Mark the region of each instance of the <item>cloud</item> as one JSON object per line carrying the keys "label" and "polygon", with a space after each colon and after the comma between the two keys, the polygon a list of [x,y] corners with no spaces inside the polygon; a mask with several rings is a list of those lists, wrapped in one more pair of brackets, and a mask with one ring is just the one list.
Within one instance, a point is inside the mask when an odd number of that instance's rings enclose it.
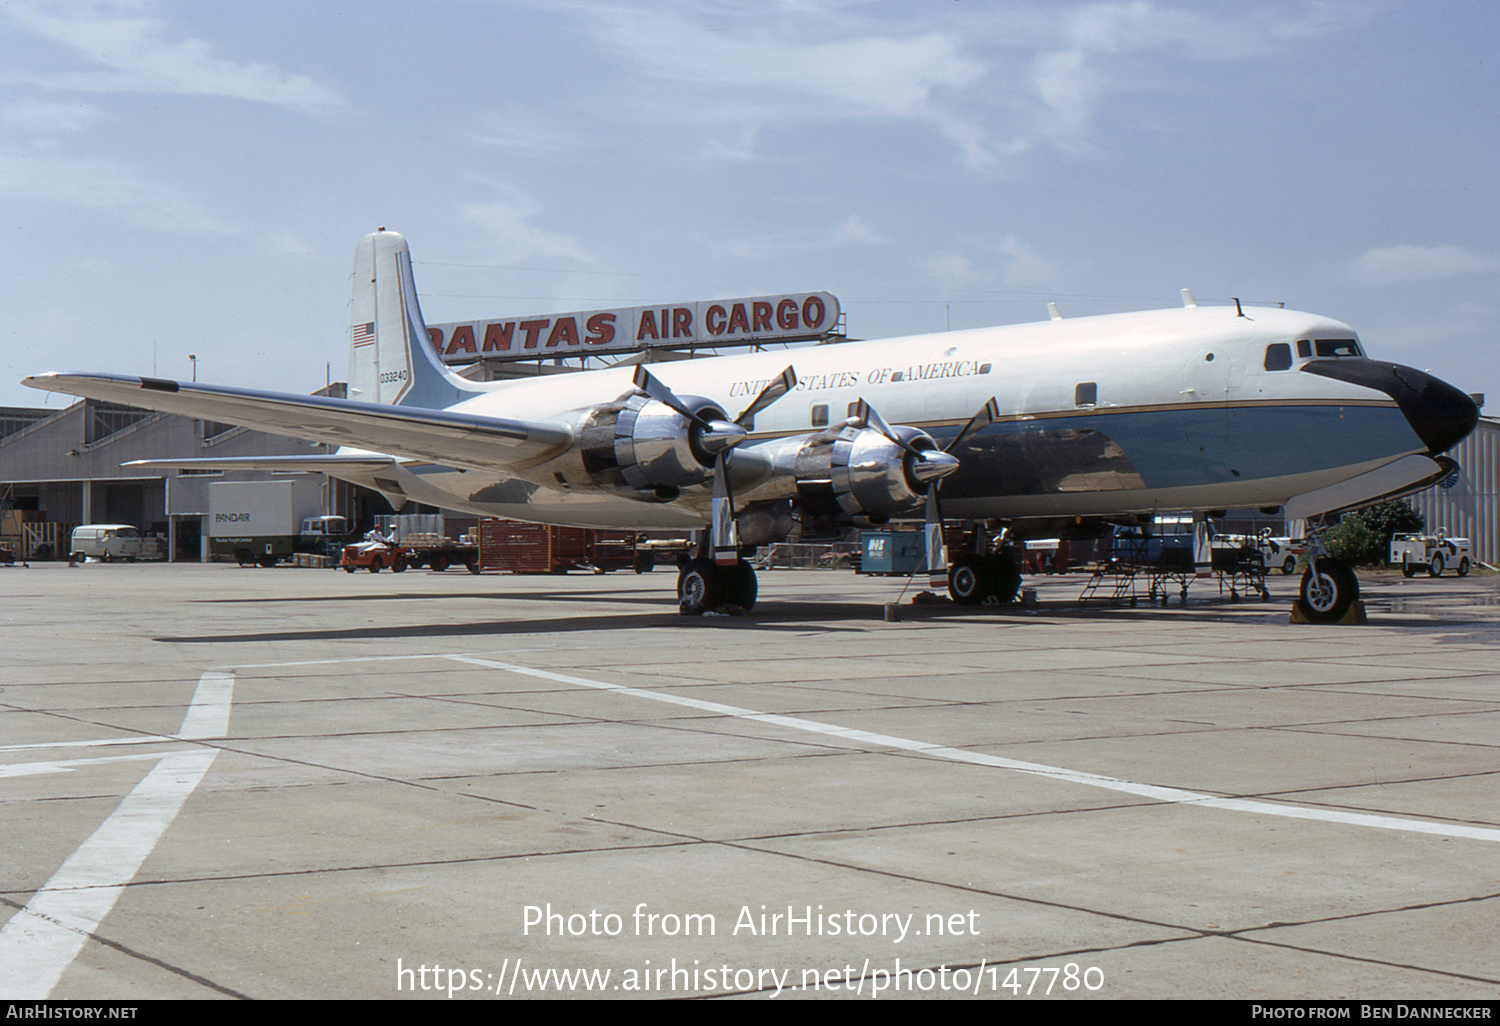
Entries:
{"label": "cloud", "polygon": [[1459,246],[1450,244],[1427,247],[1411,245],[1401,245],[1370,249],[1352,263],[1352,276],[1358,284],[1380,286],[1435,280],[1477,273],[1490,273],[1500,270],[1500,259],[1471,251]]}
{"label": "cloud", "polygon": [[941,287],[957,291],[985,291],[1047,289],[1056,288],[1063,278],[1061,268],[1012,233],[998,243],[976,247],[980,252],[974,256],[952,252],[937,254],[913,261],[915,267],[938,281]]}
{"label": "cloud", "polygon": [[535,257],[550,258],[554,257],[594,264],[595,259],[574,237],[537,228],[528,222],[540,213],[534,203],[514,194],[510,200],[468,205],[461,208],[461,214],[490,233],[496,243],[495,260],[510,263]]}
{"label": "cloud", "polygon": [[220,96],[267,103],[306,112],[324,112],[341,107],[344,102],[334,91],[304,75],[290,74],[270,65],[229,61],[216,55],[210,45],[197,39],[166,39],[166,26],[157,20],[132,15],[140,5],[104,2],[69,4],[12,0],[5,7],[13,20],[38,35],[71,48],[92,63],[110,70],[101,72],[59,73],[28,77],[32,82],[49,88],[89,92],[141,92]]}
{"label": "cloud", "polygon": [[57,102],[25,101],[0,107],[0,118],[30,131],[51,134],[80,131],[98,119],[101,113],[97,108],[87,104],[76,102],[61,103]]}
{"label": "cloud", "polygon": [[27,200],[50,202],[73,208],[104,210],[156,230],[222,234],[232,234],[238,231],[197,200],[166,186],[147,181],[117,161],[98,159],[76,159],[46,154],[0,154],[0,192]]}
{"label": "cloud", "polygon": [[[586,19],[580,25],[631,77],[630,86],[605,102],[619,105],[622,115],[665,124],[691,124],[712,133],[703,150],[714,156],[748,160],[788,137],[788,129],[845,123],[904,123],[928,129],[949,143],[965,167],[982,172],[1003,171],[1015,158],[1044,144],[1075,152],[1088,151],[1099,109],[1117,94],[1148,87],[1134,76],[1161,74],[1157,68],[1170,59],[1234,61],[1280,52],[1299,40],[1336,34],[1372,17],[1367,6],[1344,0],[1286,0],[1241,11],[1147,2],[921,5],[919,13],[863,4],[801,0],[776,6],[768,17],[766,5],[623,0],[580,0],[570,8]],[[1150,72],[1130,57],[1149,56]]]}

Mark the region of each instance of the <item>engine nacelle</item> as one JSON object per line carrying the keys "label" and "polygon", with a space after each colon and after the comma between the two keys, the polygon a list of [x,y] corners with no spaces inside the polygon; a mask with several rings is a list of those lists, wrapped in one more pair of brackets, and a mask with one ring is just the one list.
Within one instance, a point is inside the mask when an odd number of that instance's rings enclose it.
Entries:
{"label": "engine nacelle", "polygon": [[[930,484],[919,479],[912,470],[918,457],[872,428],[847,428],[831,443],[807,440],[796,453],[795,468],[798,496],[810,507],[831,512],[830,503],[846,515],[890,516],[911,512],[923,504]],[[940,450],[936,442],[927,434],[911,427],[893,427],[893,432],[918,450]]]}
{"label": "engine nacelle", "polygon": [[[578,428],[579,452],[585,470],[596,485],[627,491],[639,497],[651,497],[663,502],[675,499],[682,488],[705,484],[711,475],[716,455],[703,445],[704,428],[662,402],[643,396],[633,395],[622,400],[598,406],[589,411]],[[706,422],[727,421],[724,411],[703,397],[683,396],[683,403]]]}

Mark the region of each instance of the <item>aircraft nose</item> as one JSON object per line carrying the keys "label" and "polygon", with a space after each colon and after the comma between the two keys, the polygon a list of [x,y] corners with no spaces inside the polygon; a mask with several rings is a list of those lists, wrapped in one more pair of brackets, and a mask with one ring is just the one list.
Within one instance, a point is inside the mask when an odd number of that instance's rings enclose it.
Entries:
{"label": "aircraft nose", "polygon": [[1477,423],[1479,411],[1473,400],[1459,389],[1425,372],[1401,365],[1379,361],[1346,358],[1309,361],[1301,367],[1303,371],[1384,392],[1393,398],[1415,432],[1434,455],[1450,449],[1470,433]]}

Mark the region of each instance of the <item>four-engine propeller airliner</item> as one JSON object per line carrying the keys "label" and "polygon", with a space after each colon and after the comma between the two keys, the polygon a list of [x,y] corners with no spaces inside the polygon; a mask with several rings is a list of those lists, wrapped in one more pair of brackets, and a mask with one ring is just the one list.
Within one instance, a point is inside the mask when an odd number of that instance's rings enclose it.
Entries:
{"label": "four-engine propeller airliner", "polygon": [[[1472,431],[1479,411],[1468,395],[1419,369],[1368,359],[1354,330],[1334,319],[1277,308],[1197,305],[1185,291],[1182,308],[1075,318],[971,330],[479,383],[449,372],[431,351],[403,237],[381,229],[358,242],[354,266],[350,399],[312,397],[140,377],[51,373],[24,379],[32,387],[234,424],[342,447],[329,456],[144,461],[158,467],[316,470],[378,490],[398,508],[408,500],[480,515],[579,526],[701,530],[697,553],[678,574],[678,599],[685,613],[755,604],[757,578],[744,556],[802,526],[805,533],[904,518],[927,520],[927,571],[960,602],[1013,599],[1021,577],[1000,541],[1166,512],[1256,507],[1303,519],[1411,493],[1439,481],[1455,468],[1443,453]],[[1315,547],[1299,601],[1312,620],[1338,620],[1358,594],[1354,574]],[[940,528],[956,520],[977,525],[950,564]]]}

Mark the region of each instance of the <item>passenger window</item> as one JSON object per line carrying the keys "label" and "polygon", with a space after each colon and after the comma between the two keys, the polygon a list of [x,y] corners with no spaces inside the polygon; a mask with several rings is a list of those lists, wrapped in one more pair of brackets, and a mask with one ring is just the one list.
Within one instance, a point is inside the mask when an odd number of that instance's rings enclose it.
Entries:
{"label": "passenger window", "polygon": [[829,419],[829,407],[825,404],[818,404],[811,407],[811,427],[822,427],[827,426]]}
{"label": "passenger window", "polygon": [[1267,371],[1278,371],[1290,368],[1293,362],[1292,353],[1290,345],[1285,343],[1276,343],[1268,346],[1265,355],[1264,366]]}
{"label": "passenger window", "polygon": [[1075,406],[1097,406],[1097,384],[1093,382],[1083,382],[1075,385]]}

